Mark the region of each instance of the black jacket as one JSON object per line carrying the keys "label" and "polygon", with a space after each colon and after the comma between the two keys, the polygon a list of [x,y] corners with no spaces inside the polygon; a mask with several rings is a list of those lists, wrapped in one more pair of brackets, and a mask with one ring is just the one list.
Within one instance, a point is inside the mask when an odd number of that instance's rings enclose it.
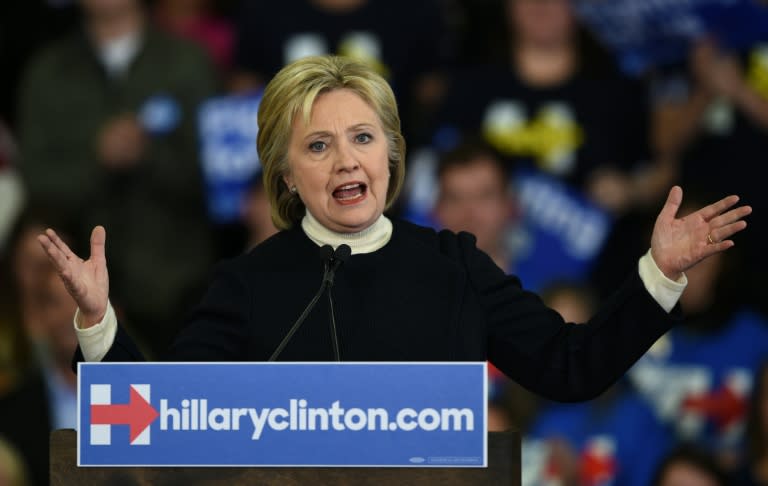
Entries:
{"label": "black jacket", "polygon": [[[352,256],[337,272],[333,292],[341,356],[343,361],[490,361],[511,378],[536,393],[553,400],[574,401],[594,398],[613,383],[674,323],[680,312],[666,313],[647,292],[635,270],[586,325],[567,324],[533,293],[523,290],[518,279],[504,274],[485,253],[477,249],[472,234],[435,231],[396,220],[391,241],[377,252]],[[266,361],[322,283],[323,267],[318,248],[299,227],[277,234],[248,253],[220,264],[209,290],[164,358],[175,361]],[[285,361],[333,361],[326,297],[322,298],[279,357]],[[121,328],[105,361],[124,361],[144,359]]]}

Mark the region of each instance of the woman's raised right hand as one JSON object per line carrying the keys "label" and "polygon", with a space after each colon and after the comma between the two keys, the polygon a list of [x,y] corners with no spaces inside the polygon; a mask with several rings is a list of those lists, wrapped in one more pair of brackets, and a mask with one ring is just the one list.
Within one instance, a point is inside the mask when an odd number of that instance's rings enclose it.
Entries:
{"label": "woman's raised right hand", "polygon": [[108,305],[109,283],[105,254],[106,231],[102,226],[96,226],[92,232],[90,240],[90,256],[89,260],[83,260],[73,253],[69,248],[51,228],[38,236],[38,240],[55,267],[67,290],[79,306],[80,318],[78,325],[82,328],[89,328],[100,322],[104,318]]}

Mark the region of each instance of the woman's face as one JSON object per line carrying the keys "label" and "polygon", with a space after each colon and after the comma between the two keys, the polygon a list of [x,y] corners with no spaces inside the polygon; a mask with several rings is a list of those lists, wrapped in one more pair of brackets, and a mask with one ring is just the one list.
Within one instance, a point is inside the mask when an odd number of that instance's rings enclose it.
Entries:
{"label": "woman's face", "polygon": [[517,35],[518,41],[540,45],[555,45],[569,41],[574,29],[574,21],[568,0],[508,0],[507,6],[508,14],[508,19]]}
{"label": "woman's face", "polygon": [[709,474],[692,465],[683,462],[679,462],[669,467],[660,483],[660,486],[719,486],[719,482],[715,479],[709,476]]}
{"label": "woman's face", "polygon": [[333,231],[348,233],[360,231],[370,226],[384,211],[389,180],[388,144],[385,133],[378,116],[371,107],[351,90],[340,89],[324,93],[317,97],[314,103],[309,123],[305,124],[301,113],[294,118],[288,155],[289,172],[283,178],[289,188],[295,186],[299,197],[312,215],[325,227]]}
{"label": "woman's face", "polygon": [[44,251],[37,240],[37,236],[45,230],[43,226],[33,225],[24,229],[15,247],[13,265],[13,269],[17,282],[21,298],[26,301],[34,294],[38,292],[43,285],[47,274],[51,269],[49,261]]}

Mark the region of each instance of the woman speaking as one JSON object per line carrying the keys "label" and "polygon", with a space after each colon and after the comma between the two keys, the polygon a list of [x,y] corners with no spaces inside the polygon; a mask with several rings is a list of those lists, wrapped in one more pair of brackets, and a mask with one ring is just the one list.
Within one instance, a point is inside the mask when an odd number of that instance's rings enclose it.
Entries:
{"label": "woman speaking", "polygon": [[[395,98],[387,82],[362,63],[339,57],[308,57],[284,67],[265,88],[259,111],[258,149],[275,225],[283,230],[248,253],[220,264],[207,292],[169,350],[167,359],[177,361],[261,361],[272,359],[295,361],[490,361],[512,379],[546,398],[563,401],[592,399],[613,383],[680,317],[673,309],[687,282],[683,272],[705,258],[734,246],[729,237],[745,228],[750,206],[735,207],[739,197],[729,196],[681,219],[675,216],[682,199],[682,189],[673,186],[655,224],[649,251],[639,259],[637,267],[585,325],[572,326],[499,268],[475,244],[475,238],[468,233],[437,232],[402,221],[392,221],[382,214],[396,199],[403,183],[405,150]],[[108,298],[108,275],[105,257],[105,230],[99,226],[92,231],[90,259],[82,261],[49,229],[39,239],[79,307],[74,323],[84,360],[127,361],[144,359],[118,323]]]}

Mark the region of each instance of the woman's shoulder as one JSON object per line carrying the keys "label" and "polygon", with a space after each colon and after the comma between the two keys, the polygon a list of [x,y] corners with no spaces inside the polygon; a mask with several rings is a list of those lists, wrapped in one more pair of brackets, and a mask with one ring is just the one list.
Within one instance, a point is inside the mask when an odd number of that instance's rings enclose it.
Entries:
{"label": "woman's shoulder", "polygon": [[431,227],[423,226],[401,219],[393,219],[394,235],[397,235],[396,240],[402,244],[417,245],[455,259],[459,257],[462,253],[471,252],[476,249],[476,240],[475,236],[467,232],[455,232],[445,229],[436,229]]}
{"label": "woman's shoulder", "polygon": [[[498,282],[506,277],[506,273],[497,266],[489,256],[476,246],[476,238],[473,234],[463,231],[456,232],[445,229],[438,229],[422,226],[406,221],[393,221],[394,228],[393,237],[399,257],[412,263],[414,267],[424,268],[441,269],[466,275],[477,284],[487,285]],[[515,278],[515,286],[520,286],[519,281]]]}

